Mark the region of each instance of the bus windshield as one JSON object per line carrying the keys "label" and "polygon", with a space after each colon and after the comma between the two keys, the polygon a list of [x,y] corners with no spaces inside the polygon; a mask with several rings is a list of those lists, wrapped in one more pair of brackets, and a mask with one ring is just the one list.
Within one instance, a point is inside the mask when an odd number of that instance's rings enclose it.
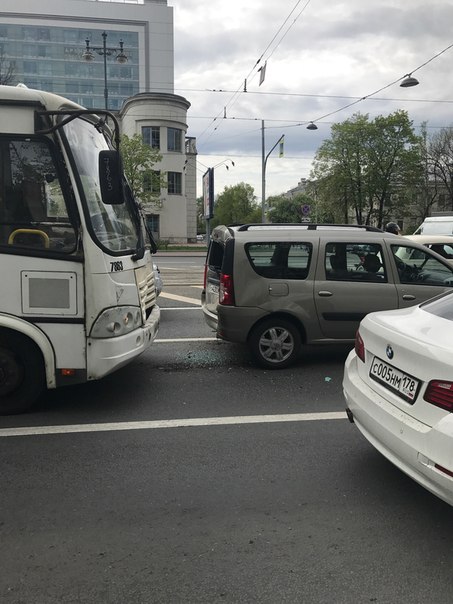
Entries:
{"label": "bus windshield", "polygon": [[132,252],[136,249],[139,238],[138,227],[131,199],[126,199],[125,203],[112,205],[105,205],[102,201],[99,177],[99,152],[109,148],[103,134],[96,129],[93,123],[81,118],[77,118],[66,124],[64,130],[80,179],[83,191],[83,201],[85,205],[85,215],[91,226],[91,231],[94,236],[94,240],[102,247],[115,254]]}

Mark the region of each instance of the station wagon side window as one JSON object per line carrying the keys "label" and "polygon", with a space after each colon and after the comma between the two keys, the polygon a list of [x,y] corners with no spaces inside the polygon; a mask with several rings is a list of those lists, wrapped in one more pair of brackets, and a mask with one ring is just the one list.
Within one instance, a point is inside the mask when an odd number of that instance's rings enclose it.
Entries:
{"label": "station wagon side window", "polygon": [[306,279],[308,274],[312,255],[312,246],[310,243],[296,242],[280,242],[268,242],[252,243],[246,244],[245,249],[246,253],[251,265],[256,273],[263,277],[275,279]]}
{"label": "station wagon side window", "polygon": [[400,282],[404,284],[452,286],[453,286],[453,268],[445,265],[427,251],[422,250],[408,246],[391,245],[391,249],[398,271]]}
{"label": "station wagon side window", "polygon": [[377,244],[356,243],[342,242],[331,242],[326,245],[325,258],[325,271],[327,280],[338,281],[353,281],[376,282],[384,283],[387,282],[387,274],[381,245]]}

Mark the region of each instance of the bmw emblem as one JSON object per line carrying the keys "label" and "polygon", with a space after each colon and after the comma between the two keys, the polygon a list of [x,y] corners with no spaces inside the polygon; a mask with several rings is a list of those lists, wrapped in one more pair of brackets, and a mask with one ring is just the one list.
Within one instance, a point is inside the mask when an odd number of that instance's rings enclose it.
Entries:
{"label": "bmw emblem", "polygon": [[387,345],[386,350],[386,354],[389,359],[392,359],[394,355],[394,352],[391,346],[389,345]]}

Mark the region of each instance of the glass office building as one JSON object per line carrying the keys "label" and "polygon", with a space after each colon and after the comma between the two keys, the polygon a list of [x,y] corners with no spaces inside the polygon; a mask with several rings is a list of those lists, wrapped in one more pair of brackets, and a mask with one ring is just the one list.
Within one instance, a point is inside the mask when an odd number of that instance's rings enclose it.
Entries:
{"label": "glass office building", "polygon": [[[93,50],[94,59],[88,63],[83,57],[87,38],[92,49],[103,49],[103,31],[107,33],[106,44],[108,53],[106,59],[108,90],[108,109],[118,111],[124,99],[139,92],[139,37],[137,32],[102,29],[85,28],[33,25],[0,24],[0,50],[5,60],[14,64],[15,83],[22,82],[29,87],[54,92],[70,99],[88,108],[104,108],[104,57]],[[121,65],[115,60],[118,53],[120,40],[122,40],[127,61]]]}

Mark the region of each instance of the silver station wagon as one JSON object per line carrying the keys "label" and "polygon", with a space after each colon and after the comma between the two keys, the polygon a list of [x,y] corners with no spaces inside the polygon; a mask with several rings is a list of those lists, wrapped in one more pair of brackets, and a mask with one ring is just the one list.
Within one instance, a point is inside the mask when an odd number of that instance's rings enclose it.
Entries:
{"label": "silver station wagon", "polygon": [[[321,225],[309,224],[248,224],[237,226],[218,226],[212,231],[206,259],[204,286],[201,299],[205,320],[216,332],[218,337],[228,341],[247,344],[260,365],[267,368],[281,368],[289,366],[298,358],[302,345],[344,343],[353,342],[360,321],[368,312],[412,306],[433,297],[453,287],[453,268],[446,259],[424,246],[369,226],[349,225]],[[418,261],[405,260],[416,256]]]}

